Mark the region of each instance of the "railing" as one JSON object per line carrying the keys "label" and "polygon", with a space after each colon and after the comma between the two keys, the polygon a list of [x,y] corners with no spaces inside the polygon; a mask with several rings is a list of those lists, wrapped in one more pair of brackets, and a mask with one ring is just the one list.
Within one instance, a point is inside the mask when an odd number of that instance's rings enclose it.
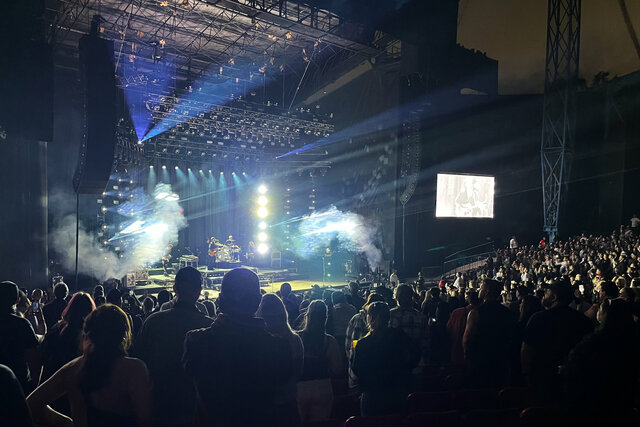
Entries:
{"label": "railing", "polygon": [[450,260],[444,262],[442,270],[444,275],[447,276],[460,272],[465,272],[480,267],[485,264],[486,259],[494,254],[494,251],[490,251],[481,253],[457,258]]}

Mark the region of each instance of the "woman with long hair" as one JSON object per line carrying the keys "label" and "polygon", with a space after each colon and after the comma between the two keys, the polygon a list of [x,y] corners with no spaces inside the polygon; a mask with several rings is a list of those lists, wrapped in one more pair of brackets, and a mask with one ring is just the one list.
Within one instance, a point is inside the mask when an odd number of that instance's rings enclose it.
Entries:
{"label": "woman with long hair", "polygon": [[[48,426],[73,426],[100,427],[105,426],[140,427],[148,425],[151,417],[151,385],[147,369],[142,361],[126,356],[131,343],[131,326],[127,315],[117,306],[110,304],[104,304],[91,312],[85,319],[83,331],[83,355],[66,364],[26,398],[36,424]],[[69,397],[71,412],[69,417],[52,409],[49,404],[65,395]]]}
{"label": "woman with long hair", "polygon": [[267,331],[274,335],[287,341],[290,345],[292,356],[292,374],[290,380],[278,389],[275,400],[277,406],[278,426],[293,426],[301,424],[297,404],[297,381],[301,377],[304,364],[304,350],[302,340],[299,335],[294,332],[289,325],[288,320],[288,314],[283,301],[275,294],[269,293],[262,296],[262,300],[256,313],[256,316],[263,318],[265,322]]}
{"label": "woman with long hair", "polygon": [[62,319],[53,326],[47,333],[44,339],[42,348],[43,358],[43,372],[42,381],[46,380],[64,365],[82,354],[82,331],[85,318],[96,308],[93,300],[89,294],[82,292],[78,292],[71,299],[62,313]]}
{"label": "woman with long hair", "polygon": [[304,326],[300,334],[304,347],[304,368],[297,390],[298,407],[301,418],[304,423],[322,420],[330,417],[333,400],[333,395],[331,378],[343,373],[344,368],[339,346],[333,336],[326,334],[326,328],[328,313],[327,305],[321,300],[314,300],[309,305],[305,315]]}

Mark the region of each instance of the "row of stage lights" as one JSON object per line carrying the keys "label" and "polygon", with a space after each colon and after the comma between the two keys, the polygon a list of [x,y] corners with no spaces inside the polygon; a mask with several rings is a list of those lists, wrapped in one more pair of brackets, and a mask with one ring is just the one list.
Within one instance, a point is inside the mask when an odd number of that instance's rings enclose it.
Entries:
{"label": "row of stage lights", "polygon": [[268,242],[269,238],[267,231],[268,225],[266,221],[269,215],[268,204],[268,199],[266,195],[268,190],[267,186],[261,183],[257,188],[258,195],[256,201],[257,203],[256,214],[259,219],[258,226],[258,230],[256,235],[258,242],[256,249],[259,255],[266,255],[270,249]]}
{"label": "row of stage lights", "polygon": [[[235,171],[230,173],[232,174],[230,175],[239,175],[248,176],[247,172],[237,173]],[[199,168],[198,172],[201,173],[205,173],[205,170]],[[167,166],[162,164],[161,169],[166,170]],[[174,166],[174,170],[178,170],[181,168],[178,166]],[[207,169],[208,173],[212,174],[213,173],[211,169]],[[153,165],[150,165],[149,168],[153,170],[154,169],[155,169]],[[219,175],[224,175],[224,171],[220,171]],[[190,172],[193,170],[189,167],[188,169],[187,167],[187,171]]]}

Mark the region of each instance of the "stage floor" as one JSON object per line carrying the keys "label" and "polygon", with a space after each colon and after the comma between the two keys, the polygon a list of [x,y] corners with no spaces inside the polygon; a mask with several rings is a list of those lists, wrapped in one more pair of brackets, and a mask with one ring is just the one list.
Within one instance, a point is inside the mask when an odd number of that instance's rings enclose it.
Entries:
{"label": "stage floor", "polygon": [[[261,289],[267,292],[274,292],[278,291],[281,285],[286,282],[290,283],[293,292],[302,292],[310,290],[314,284],[318,284],[322,288],[341,288],[347,286],[347,281],[338,282],[334,281],[321,283],[323,281],[312,280],[296,271],[290,271],[282,269],[258,269],[258,274],[261,280]],[[150,274],[148,278],[149,282],[145,284],[136,285],[134,291],[138,296],[155,295],[159,292],[164,289],[172,291],[173,283],[175,276],[171,274],[167,276],[163,274]],[[215,283],[219,284],[223,274],[231,269],[217,269],[213,270],[203,270],[201,271],[209,276],[215,274],[217,278]],[[206,285],[202,292],[207,293],[210,298],[216,298],[219,294],[219,286],[216,285],[212,288]]]}
{"label": "stage floor", "polygon": [[[292,291],[295,292],[302,292],[310,290],[314,284],[318,284],[321,289],[330,288],[334,289],[347,288],[347,282],[325,282],[323,286],[322,282],[307,280],[290,280],[285,282],[291,283]],[[145,285],[136,286],[135,293],[140,296],[152,295],[157,296],[157,294],[160,290],[165,289],[173,292],[171,285],[159,286],[155,284]],[[284,281],[274,282],[266,286],[262,286],[261,289],[267,292],[277,292]],[[219,294],[219,290],[209,289],[203,289],[203,294],[207,294],[211,298],[217,298]]]}

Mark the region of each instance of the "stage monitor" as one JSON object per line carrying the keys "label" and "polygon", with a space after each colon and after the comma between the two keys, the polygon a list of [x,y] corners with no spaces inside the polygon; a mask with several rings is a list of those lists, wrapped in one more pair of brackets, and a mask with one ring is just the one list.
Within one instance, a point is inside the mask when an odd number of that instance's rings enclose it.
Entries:
{"label": "stage monitor", "polygon": [[495,178],[490,176],[459,175],[449,174],[437,174],[437,181],[436,212],[436,217],[475,218],[493,218],[494,190]]}

